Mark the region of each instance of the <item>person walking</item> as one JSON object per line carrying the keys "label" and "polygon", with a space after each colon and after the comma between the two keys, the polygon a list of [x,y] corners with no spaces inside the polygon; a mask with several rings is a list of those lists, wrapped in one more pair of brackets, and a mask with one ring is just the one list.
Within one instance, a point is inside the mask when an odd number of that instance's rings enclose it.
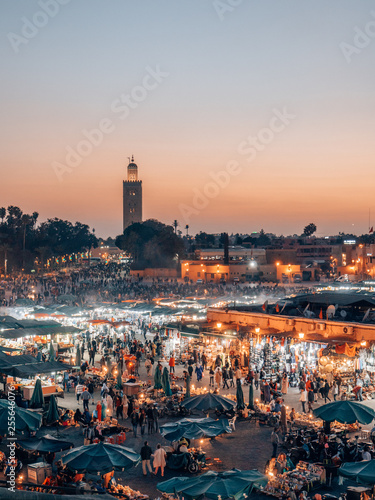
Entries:
{"label": "person walking", "polygon": [[137,437],[137,429],[139,422],[139,416],[137,410],[134,410],[131,415],[131,421],[133,428],[133,434],[136,439]]}
{"label": "person walking", "polygon": [[257,368],[254,373],[254,381],[255,389],[258,390],[259,386],[259,372]]}
{"label": "person walking", "polygon": [[301,402],[302,408],[303,413],[306,413],[306,407],[305,409],[306,399],[306,393],[305,389],[301,389],[300,392],[300,396],[299,401]]}
{"label": "person walking", "polygon": [[75,389],[77,399],[77,403],[79,403],[79,400],[81,395],[84,390],[84,386],[80,383],[78,383]]}
{"label": "person walking", "polygon": [[330,400],[329,395],[330,388],[329,384],[327,380],[325,380],[324,389],[323,396],[324,394],[325,403],[327,402],[327,398],[331,403],[331,398]]}
{"label": "person walking", "polygon": [[283,394],[287,394],[288,393],[288,389],[289,385],[288,376],[286,372],[283,375],[281,383],[281,391]]}
{"label": "person walking", "polygon": [[334,380],[332,388],[332,392],[334,400],[335,402],[337,397],[338,396],[339,392],[338,386],[336,380]]}
{"label": "person walking", "polygon": [[212,368],[212,366],[209,371],[210,378],[209,381],[209,386],[212,387],[210,386],[214,387],[214,372]]}
{"label": "person walking", "polygon": [[89,401],[91,398],[91,396],[86,387],[83,392],[81,394],[81,398],[83,402],[83,408],[84,410],[88,410],[89,408]]}
{"label": "person walking", "polygon": [[221,388],[225,389],[225,388],[229,389],[228,382],[228,372],[225,366],[224,366],[222,371],[223,381],[223,387]]}
{"label": "person walking", "polygon": [[314,393],[310,386],[310,388],[307,393],[308,411],[311,412],[313,411],[314,396]]}
{"label": "person walking", "polygon": [[148,434],[152,434],[154,430],[154,417],[153,410],[151,406],[148,406],[146,414],[147,415],[148,429]]}
{"label": "person walking", "polygon": [[170,374],[171,373],[175,373],[175,359],[173,355],[171,355],[169,361]]}
{"label": "person walking", "polygon": [[164,449],[162,448],[160,444],[158,444],[155,453],[152,455],[154,460],[153,461],[153,465],[155,469],[155,470],[154,474],[157,475],[159,467],[161,468],[161,475],[163,478],[164,474],[164,468],[166,464],[166,453]]}
{"label": "person walking", "polygon": [[221,384],[221,380],[222,376],[221,368],[219,367],[217,367],[215,371],[215,382],[218,388],[220,388]]}
{"label": "person walking", "polygon": [[140,451],[140,452],[142,463],[143,476],[147,476],[147,468],[151,474],[153,473],[150,461],[150,459],[152,455],[152,450],[147,441],[145,441]]}

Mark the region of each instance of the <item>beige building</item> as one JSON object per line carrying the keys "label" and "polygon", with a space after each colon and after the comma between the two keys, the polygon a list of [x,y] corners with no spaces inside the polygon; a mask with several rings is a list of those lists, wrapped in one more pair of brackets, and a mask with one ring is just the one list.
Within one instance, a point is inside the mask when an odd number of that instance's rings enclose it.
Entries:
{"label": "beige building", "polygon": [[134,162],[134,156],[129,163],[127,169],[127,180],[123,182],[123,231],[129,226],[134,223],[138,223],[142,222],[142,181],[138,179],[138,167]]}

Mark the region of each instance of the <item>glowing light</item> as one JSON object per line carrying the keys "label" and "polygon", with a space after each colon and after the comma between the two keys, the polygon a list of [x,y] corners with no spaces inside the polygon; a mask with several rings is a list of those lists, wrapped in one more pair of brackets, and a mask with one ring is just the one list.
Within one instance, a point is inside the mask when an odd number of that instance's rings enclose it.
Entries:
{"label": "glowing light", "polygon": [[217,325],[218,328],[220,329],[222,327],[222,323],[218,322]]}
{"label": "glowing light", "polygon": [[298,335],[300,339],[303,339],[305,335],[304,332],[300,332]]}

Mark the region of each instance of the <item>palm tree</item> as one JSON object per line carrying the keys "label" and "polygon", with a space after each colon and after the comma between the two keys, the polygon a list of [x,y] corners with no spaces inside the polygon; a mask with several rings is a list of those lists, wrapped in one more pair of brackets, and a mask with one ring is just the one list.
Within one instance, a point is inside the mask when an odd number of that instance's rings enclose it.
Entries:
{"label": "palm tree", "polygon": [[189,234],[188,232],[189,230],[189,225],[187,225],[185,226],[186,232],[186,236],[190,235]]}
{"label": "palm tree", "polygon": [[177,232],[177,228],[179,224],[177,220],[174,220],[173,225],[175,234]]}

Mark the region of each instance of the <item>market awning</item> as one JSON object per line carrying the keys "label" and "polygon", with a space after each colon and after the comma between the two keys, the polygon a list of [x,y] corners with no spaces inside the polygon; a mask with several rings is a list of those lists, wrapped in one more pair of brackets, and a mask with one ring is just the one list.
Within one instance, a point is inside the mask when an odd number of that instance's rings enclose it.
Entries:
{"label": "market awning", "polygon": [[37,336],[60,334],[60,335],[64,334],[79,333],[81,329],[71,326],[64,326],[57,324],[53,326],[42,327],[26,328],[16,328],[0,331],[0,337],[6,339],[16,339],[25,337],[30,336]]}
{"label": "market awning", "polygon": [[7,355],[3,353],[0,353],[0,371],[5,371],[3,370],[11,368],[14,366],[23,365],[36,364],[37,362],[36,358],[30,355],[19,355],[13,356]]}
{"label": "market awning", "polygon": [[55,372],[60,371],[70,370],[72,367],[69,365],[55,361],[45,362],[35,363],[24,365],[19,365],[7,368],[0,370],[4,373],[11,376],[21,378],[26,378],[41,374],[46,374]]}

